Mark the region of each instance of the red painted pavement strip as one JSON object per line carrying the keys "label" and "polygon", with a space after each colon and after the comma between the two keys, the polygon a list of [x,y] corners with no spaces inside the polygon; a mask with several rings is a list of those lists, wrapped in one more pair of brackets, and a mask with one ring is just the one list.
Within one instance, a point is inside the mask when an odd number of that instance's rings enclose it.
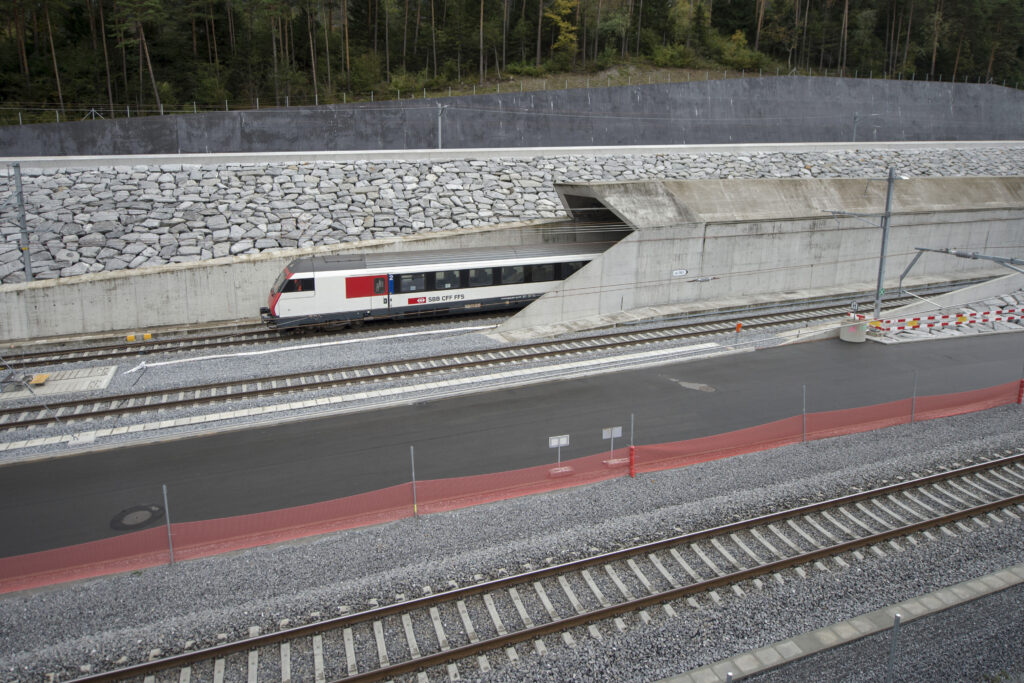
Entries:
{"label": "red painted pavement strip", "polygon": [[[205,521],[171,524],[175,560],[186,560],[413,517],[412,483],[344,498],[279,510]],[[166,526],[161,525],[104,540],[0,559],[0,594],[167,564],[169,560]],[[563,489],[628,475],[628,446],[611,453],[606,452],[565,461],[556,476],[550,464],[506,472],[416,483],[418,510],[423,513],[443,512],[506,499]],[[1024,379],[985,389],[896,401],[875,405],[806,415],[806,437],[812,440],[868,431],[910,422],[912,408],[915,422],[980,411],[1018,402]],[[654,472],[778,447],[802,441],[805,418],[796,416],[767,424],[691,440],[636,447],[636,466],[640,472]]]}

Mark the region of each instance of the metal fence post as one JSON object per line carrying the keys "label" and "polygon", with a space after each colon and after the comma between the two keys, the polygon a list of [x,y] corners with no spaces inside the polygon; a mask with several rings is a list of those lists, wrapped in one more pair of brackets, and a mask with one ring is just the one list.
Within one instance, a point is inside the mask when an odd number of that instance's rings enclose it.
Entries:
{"label": "metal fence post", "polygon": [[165,519],[167,531],[170,559],[170,564],[174,565],[174,556],[170,516],[167,492],[167,485],[162,485],[164,504]]}
{"label": "metal fence post", "polygon": [[31,264],[29,234],[27,228],[25,209],[21,175],[20,163],[16,162],[11,165],[14,171],[15,185],[15,191],[17,199],[18,211],[18,217],[21,240],[21,248],[23,256],[23,264],[27,283],[33,281],[33,274]]}
{"label": "metal fence post", "polygon": [[918,372],[916,369],[914,372],[913,390],[911,412],[911,424],[915,424],[916,406],[916,400],[918,380]]}
{"label": "metal fence post", "polygon": [[410,446],[410,453],[412,477],[413,510],[414,516],[418,516],[418,509],[416,487],[414,452],[414,446]]}
{"label": "metal fence post", "polygon": [[901,620],[901,614],[895,614],[892,630],[890,650],[886,679],[886,683],[892,683],[893,679],[895,660],[899,634],[899,628]]}
{"label": "metal fence post", "polygon": [[806,385],[802,385],[802,441],[806,442]]}

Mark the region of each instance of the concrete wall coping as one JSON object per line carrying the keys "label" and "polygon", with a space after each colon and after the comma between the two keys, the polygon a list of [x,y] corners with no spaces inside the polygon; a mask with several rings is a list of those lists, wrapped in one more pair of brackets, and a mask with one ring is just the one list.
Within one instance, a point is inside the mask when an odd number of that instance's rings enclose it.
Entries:
{"label": "concrete wall coping", "polygon": [[231,164],[268,164],[286,162],[305,163],[320,162],[347,163],[379,160],[436,161],[468,159],[513,158],[540,158],[570,155],[577,156],[611,156],[657,154],[747,154],[769,153],[936,149],[970,149],[1000,147],[1016,147],[1024,145],[1024,140],[990,140],[986,141],[945,141],[881,142],[716,144],[573,147],[482,148],[288,152],[144,155],[0,157],[0,164],[21,163],[23,168],[40,169],[54,168],[85,169],[125,166],[156,166],[172,164],[210,165]]}

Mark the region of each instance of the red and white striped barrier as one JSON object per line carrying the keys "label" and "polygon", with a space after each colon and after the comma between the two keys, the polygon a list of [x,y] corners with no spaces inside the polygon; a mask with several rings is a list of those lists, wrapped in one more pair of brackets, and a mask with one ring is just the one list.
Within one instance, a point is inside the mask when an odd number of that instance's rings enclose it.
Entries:
{"label": "red and white striped barrier", "polygon": [[[964,325],[984,323],[1020,321],[1023,317],[1024,308],[1017,307],[978,312],[924,316],[909,318],[870,320],[867,324],[876,331],[884,332],[960,326]],[[868,320],[868,316],[850,313],[850,317],[860,320]]]}

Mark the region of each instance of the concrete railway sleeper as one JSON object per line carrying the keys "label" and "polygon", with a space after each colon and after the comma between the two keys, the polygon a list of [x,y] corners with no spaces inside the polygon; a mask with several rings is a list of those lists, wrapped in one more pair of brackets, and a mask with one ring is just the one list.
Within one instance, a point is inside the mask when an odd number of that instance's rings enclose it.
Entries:
{"label": "concrete railway sleeper", "polygon": [[[844,309],[830,307],[781,316],[776,314],[693,325],[681,325],[638,332],[618,332],[557,342],[519,345],[473,352],[402,360],[371,365],[353,366],[305,373],[226,381],[191,387],[176,387],[137,394],[110,396],[0,409],[0,426],[4,431],[54,423],[59,419],[66,422],[161,409],[188,407],[205,403],[258,398],[295,392],[329,389],[355,383],[391,381],[436,373],[458,371],[525,361],[541,362],[583,353],[610,352],[640,345],[675,342],[731,333],[741,321],[744,329],[764,331],[835,318]],[[62,409],[69,411],[55,418],[56,411]],[[191,394],[191,398],[183,398],[185,392]]]}
{"label": "concrete railway sleeper", "polygon": [[[653,619],[650,609],[657,608],[669,619],[701,600],[722,601],[719,590],[730,589],[738,596],[764,589],[766,580],[782,584],[802,578],[813,568],[823,571],[846,568],[869,552],[883,558],[890,552],[904,552],[936,538],[929,530],[958,525],[969,531],[982,530],[994,523],[1017,523],[1024,508],[1024,451],[965,467],[846,496],[468,586],[408,599],[399,594],[393,604],[262,635],[252,631],[247,639],[87,676],[79,681],[236,680],[386,680],[417,673],[415,680],[459,679],[459,667],[483,672],[525,655],[524,646],[541,655],[556,644],[544,638],[557,634],[560,643],[571,645],[583,638],[599,639]],[[919,505],[922,491],[944,503],[942,510]]]}

